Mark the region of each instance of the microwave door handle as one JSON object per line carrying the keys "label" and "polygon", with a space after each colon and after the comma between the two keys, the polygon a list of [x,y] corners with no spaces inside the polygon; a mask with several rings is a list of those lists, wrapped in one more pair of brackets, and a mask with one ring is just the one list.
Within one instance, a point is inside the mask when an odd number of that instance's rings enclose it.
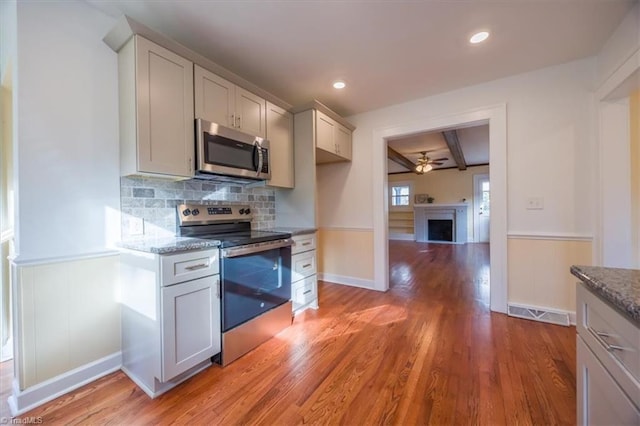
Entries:
{"label": "microwave door handle", "polygon": [[262,170],[264,158],[263,160],[263,153],[261,147],[261,146],[258,141],[255,141],[254,144],[256,150],[258,154],[258,166],[256,172],[256,176],[260,176]]}

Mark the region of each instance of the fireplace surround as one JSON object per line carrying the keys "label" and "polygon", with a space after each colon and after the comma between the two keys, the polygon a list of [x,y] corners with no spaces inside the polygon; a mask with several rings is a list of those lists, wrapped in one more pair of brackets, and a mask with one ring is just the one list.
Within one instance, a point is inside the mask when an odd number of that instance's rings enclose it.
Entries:
{"label": "fireplace surround", "polygon": [[467,216],[468,208],[467,204],[461,203],[457,204],[414,204],[415,237],[417,242],[435,242],[463,244],[467,242]]}

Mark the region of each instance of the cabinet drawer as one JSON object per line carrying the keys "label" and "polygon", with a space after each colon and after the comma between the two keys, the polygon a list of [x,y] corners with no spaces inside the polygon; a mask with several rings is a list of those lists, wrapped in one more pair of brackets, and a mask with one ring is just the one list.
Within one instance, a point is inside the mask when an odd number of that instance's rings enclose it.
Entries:
{"label": "cabinet drawer", "polygon": [[317,281],[316,276],[312,276],[296,282],[292,286],[292,297],[293,309],[295,310],[303,306],[308,304],[317,299]]}
{"label": "cabinet drawer", "polygon": [[172,255],[161,255],[162,286],[166,286],[180,282],[187,281],[206,276],[219,273],[219,258],[218,249],[210,250],[194,251]]}
{"label": "cabinet drawer", "polygon": [[577,289],[577,331],[589,347],[593,351],[610,373],[633,399],[640,407],[640,329],[587,289],[583,284],[578,284]]}
{"label": "cabinet drawer", "polygon": [[316,274],[316,261],[315,250],[301,253],[292,256],[292,282],[295,282],[299,280],[310,276]]}
{"label": "cabinet drawer", "polygon": [[292,237],[294,243],[292,247],[292,254],[302,253],[303,252],[316,249],[316,236],[315,232],[310,234],[298,235]]}
{"label": "cabinet drawer", "polygon": [[577,349],[578,387],[577,391],[578,405],[577,419],[579,425],[640,425],[640,411],[602,365],[587,346],[581,337],[577,335]]}

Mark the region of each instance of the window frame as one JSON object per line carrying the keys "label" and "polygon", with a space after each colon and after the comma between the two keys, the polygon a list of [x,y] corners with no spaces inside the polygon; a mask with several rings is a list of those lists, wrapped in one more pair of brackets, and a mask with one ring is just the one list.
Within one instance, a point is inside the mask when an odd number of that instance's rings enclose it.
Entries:
{"label": "window frame", "polygon": [[[388,200],[389,211],[412,211],[413,209],[414,199],[413,201],[414,195],[413,182],[409,181],[398,181],[394,182],[388,182],[388,189],[389,193]],[[409,187],[408,201],[408,205],[396,206],[392,205],[393,195],[393,187]]]}

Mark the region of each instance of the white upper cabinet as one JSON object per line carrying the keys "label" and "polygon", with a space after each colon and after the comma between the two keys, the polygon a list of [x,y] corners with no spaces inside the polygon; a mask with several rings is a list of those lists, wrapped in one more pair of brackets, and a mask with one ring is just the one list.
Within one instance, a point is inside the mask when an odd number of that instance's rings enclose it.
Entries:
{"label": "white upper cabinet", "polygon": [[266,137],[266,101],[262,98],[197,65],[194,65],[194,74],[195,117],[234,128],[255,136]]}
{"label": "white upper cabinet", "polygon": [[268,186],[274,186],[288,188],[294,188],[294,164],[293,115],[284,109],[277,106],[267,101],[266,120],[266,136],[270,143],[270,154],[271,178],[268,182]]}
{"label": "white upper cabinet", "polygon": [[320,111],[316,111],[316,163],[325,163],[345,161],[351,161],[351,157],[352,131]]}
{"label": "white upper cabinet", "polygon": [[168,175],[188,178],[193,176],[194,140],[193,77],[193,63],[170,51],[139,36],[135,36],[119,50],[120,131],[121,153],[121,175],[147,174],[152,175]]}

